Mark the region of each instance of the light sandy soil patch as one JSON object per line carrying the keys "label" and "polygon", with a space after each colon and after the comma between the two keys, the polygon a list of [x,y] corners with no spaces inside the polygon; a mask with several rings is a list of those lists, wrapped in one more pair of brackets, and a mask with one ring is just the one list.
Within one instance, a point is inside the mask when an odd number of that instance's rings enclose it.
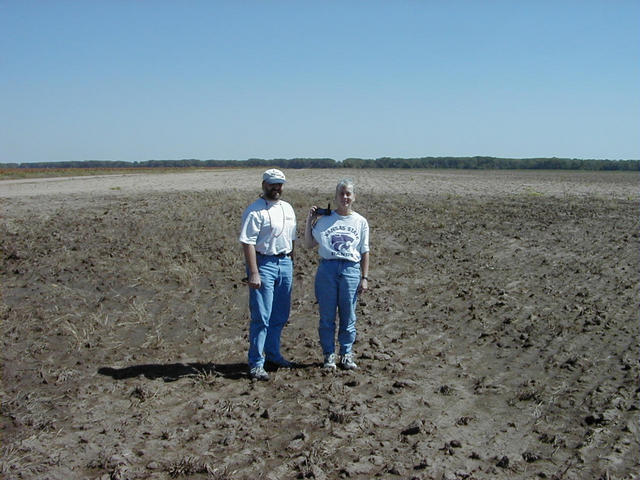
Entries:
{"label": "light sandy soil patch", "polygon": [[[341,177],[349,177],[355,180],[361,192],[374,193],[406,194],[417,193],[463,195],[499,195],[524,193],[546,195],[594,195],[606,197],[635,198],[639,195],[638,182],[640,178],[637,172],[500,171],[450,170],[408,170],[291,169],[286,172],[289,180],[288,187],[313,192],[324,192],[332,187]],[[53,178],[9,180],[0,181],[0,198],[48,195],[71,195],[91,193],[97,195],[124,195],[151,192],[192,191],[205,191],[223,189],[254,189],[256,184],[260,182],[262,169],[217,169],[176,173],[86,176]]]}

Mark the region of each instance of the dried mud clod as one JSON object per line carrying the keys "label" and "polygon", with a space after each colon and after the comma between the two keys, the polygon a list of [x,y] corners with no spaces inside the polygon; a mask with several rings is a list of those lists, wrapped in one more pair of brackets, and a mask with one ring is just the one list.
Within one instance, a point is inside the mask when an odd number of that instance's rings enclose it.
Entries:
{"label": "dried mud clod", "polygon": [[448,385],[445,384],[445,385],[440,386],[437,391],[439,393],[442,395],[449,396],[453,394],[454,393],[454,389]]}
{"label": "dried mud clod", "polygon": [[401,432],[402,435],[407,436],[411,436],[420,434],[423,430],[424,426],[423,422],[421,421],[416,420],[405,427]]}
{"label": "dried mud clod", "polygon": [[469,416],[460,416],[456,421],[456,425],[461,426],[465,426],[469,425],[470,422],[473,421],[473,417]]}
{"label": "dried mud clod", "polygon": [[535,453],[528,451],[527,451],[522,454],[522,458],[528,463],[532,463],[537,461],[541,459],[541,456]]}

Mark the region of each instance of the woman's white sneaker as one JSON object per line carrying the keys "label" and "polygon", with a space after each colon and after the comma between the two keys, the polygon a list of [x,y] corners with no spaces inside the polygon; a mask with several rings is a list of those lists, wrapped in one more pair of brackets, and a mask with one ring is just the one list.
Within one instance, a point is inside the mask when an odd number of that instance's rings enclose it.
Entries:
{"label": "woman's white sneaker", "polygon": [[348,370],[357,369],[357,365],[354,361],[353,357],[353,353],[348,353],[344,355],[342,355],[340,363],[342,369]]}
{"label": "woman's white sneaker", "polygon": [[336,355],[333,353],[329,354],[325,354],[324,356],[324,360],[323,367],[325,369],[336,369]]}

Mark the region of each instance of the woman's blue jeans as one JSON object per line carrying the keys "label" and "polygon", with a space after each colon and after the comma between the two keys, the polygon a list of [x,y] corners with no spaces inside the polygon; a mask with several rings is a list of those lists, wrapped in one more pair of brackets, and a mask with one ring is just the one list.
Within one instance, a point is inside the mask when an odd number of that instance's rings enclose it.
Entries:
{"label": "woman's blue jeans", "polygon": [[324,355],[335,353],[336,309],[339,317],[338,337],[339,349],[340,356],[351,352],[352,346],[356,338],[356,311],[357,293],[361,277],[360,263],[343,260],[326,260],[322,259],[318,268],[315,280],[315,292],[319,307],[319,314],[320,318],[318,331],[321,345]]}
{"label": "woman's blue jeans", "polygon": [[277,360],[281,358],[280,347],[280,339],[282,331],[289,318],[291,301],[293,266],[292,259],[287,256],[283,257],[258,255],[256,260],[261,281],[260,289],[249,288],[249,299],[251,318],[249,330],[249,341],[248,362],[249,368],[264,366],[265,358]]}

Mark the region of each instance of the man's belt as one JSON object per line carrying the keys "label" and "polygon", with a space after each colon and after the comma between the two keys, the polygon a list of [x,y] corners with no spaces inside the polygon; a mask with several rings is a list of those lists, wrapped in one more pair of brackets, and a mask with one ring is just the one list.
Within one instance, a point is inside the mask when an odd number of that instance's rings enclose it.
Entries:
{"label": "man's belt", "polygon": [[275,254],[274,255],[264,254],[260,252],[256,252],[257,254],[258,255],[266,257],[275,257],[279,258],[290,257],[292,252]]}

